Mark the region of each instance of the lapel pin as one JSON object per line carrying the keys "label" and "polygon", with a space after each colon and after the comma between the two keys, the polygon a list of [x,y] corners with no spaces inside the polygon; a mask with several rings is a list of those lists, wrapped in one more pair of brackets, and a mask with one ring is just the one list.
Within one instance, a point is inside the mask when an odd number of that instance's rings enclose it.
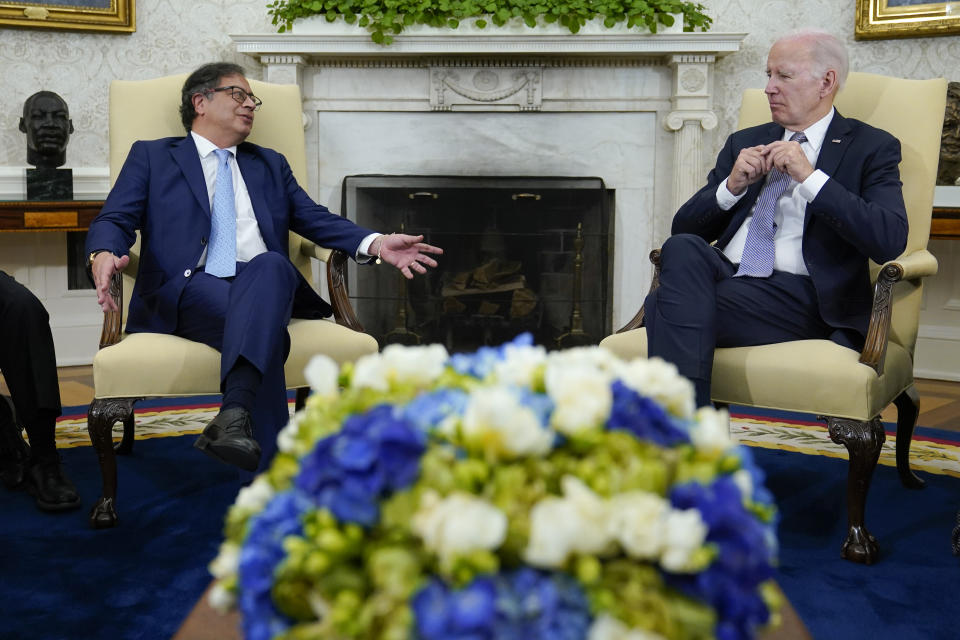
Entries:
{"label": "lapel pin", "polygon": [[841,143],[841,139],[832,139],[831,142],[834,143]]}

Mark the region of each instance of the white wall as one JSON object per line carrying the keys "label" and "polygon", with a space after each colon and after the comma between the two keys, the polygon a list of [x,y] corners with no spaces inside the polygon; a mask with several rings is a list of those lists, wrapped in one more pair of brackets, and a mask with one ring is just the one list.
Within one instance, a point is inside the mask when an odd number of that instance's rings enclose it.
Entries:
{"label": "white wall", "polygon": [[[68,145],[67,166],[101,172],[107,164],[107,91],[110,79],[139,79],[189,71],[207,61],[218,59],[237,62],[249,70],[250,77],[261,78],[258,61],[235,52],[229,34],[274,32],[263,0],[193,0],[185,12],[183,0],[141,0],[137,4],[137,31],[130,35],[79,34],[55,31],[0,28],[0,60],[4,89],[0,94],[0,170],[25,166],[25,136],[17,129],[24,99],[39,88],[57,92],[67,101],[76,130]],[[883,40],[858,42],[853,39],[856,0],[701,0],[714,20],[713,31],[748,32],[741,51],[717,63],[716,109],[721,123],[706,142],[713,147],[705,156],[711,158],[735,124],[742,89],[763,86],[765,56],[771,42],[788,27],[814,26],[835,33],[848,43],[853,69],[906,77],[925,78],[941,76],[954,81],[960,80],[960,37]],[[931,242],[931,248],[941,260],[941,273],[929,280],[916,373],[960,380],[960,273],[960,240]],[[15,253],[11,248],[24,242],[0,237],[0,267],[29,276],[31,270],[10,263]],[[50,247],[59,241],[51,235],[32,241]],[[58,288],[47,285],[38,295]]]}

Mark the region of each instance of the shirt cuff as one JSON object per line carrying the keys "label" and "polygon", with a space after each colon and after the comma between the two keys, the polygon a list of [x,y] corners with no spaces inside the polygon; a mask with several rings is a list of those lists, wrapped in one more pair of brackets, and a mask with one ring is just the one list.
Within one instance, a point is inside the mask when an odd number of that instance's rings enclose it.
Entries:
{"label": "shirt cuff", "polygon": [[719,208],[725,211],[729,210],[746,194],[746,190],[739,195],[734,195],[727,187],[727,180],[725,179],[717,188],[716,199]]}
{"label": "shirt cuff", "polygon": [[799,184],[797,188],[798,192],[808,203],[813,201],[817,196],[829,178],[823,171],[817,169],[803,182]]}
{"label": "shirt cuff", "polygon": [[369,249],[372,243],[375,239],[384,234],[377,233],[373,233],[366,236],[359,245],[357,250],[356,261],[359,263],[366,263],[377,257],[369,253]]}

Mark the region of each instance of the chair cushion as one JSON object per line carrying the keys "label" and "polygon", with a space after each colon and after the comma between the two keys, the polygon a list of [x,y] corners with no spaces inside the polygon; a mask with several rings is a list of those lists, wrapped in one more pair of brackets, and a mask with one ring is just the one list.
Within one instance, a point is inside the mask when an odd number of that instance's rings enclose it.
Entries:
{"label": "chair cushion", "polygon": [[[712,398],[717,402],[808,413],[861,420],[867,420],[877,415],[913,382],[912,360],[906,350],[891,341],[888,346],[884,375],[878,377],[873,369],[858,362],[859,353],[826,340],[803,340],[752,347],[724,348],[716,349],[712,377]],[[646,329],[642,328],[606,337],[600,345],[622,358],[646,357],[647,347]]]}
{"label": "chair cushion", "polygon": [[[95,398],[146,397],[161,397],[220,394],[220,353],[209,346],[171,335],[147,333],[128,334],[120,343],[100,350],[93,360]],[[291,388],[306,386],[303,371],[310,358],[316,353],[324,353],[340,364],[377,351],[379,346],[374,338],[339,325],[329,320],[305,320],[295,319],[290,322],[291,351],[285,364],[286,387]]]}

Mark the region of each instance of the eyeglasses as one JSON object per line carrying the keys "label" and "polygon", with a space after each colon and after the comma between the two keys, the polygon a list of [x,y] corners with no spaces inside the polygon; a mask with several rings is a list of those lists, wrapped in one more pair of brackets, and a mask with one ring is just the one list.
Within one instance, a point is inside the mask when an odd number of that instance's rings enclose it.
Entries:
{"label": "eyeglasses", "polygon": [[258,111],[262,104],[262,101],[252,93],[248,93],[241,87],[230,85],[231,86],[226,86],[209,89],[203,92],[206,93],[228,91],[233,99],[240,104],[244,104],[249,97],[254,103],[254,111]]}

